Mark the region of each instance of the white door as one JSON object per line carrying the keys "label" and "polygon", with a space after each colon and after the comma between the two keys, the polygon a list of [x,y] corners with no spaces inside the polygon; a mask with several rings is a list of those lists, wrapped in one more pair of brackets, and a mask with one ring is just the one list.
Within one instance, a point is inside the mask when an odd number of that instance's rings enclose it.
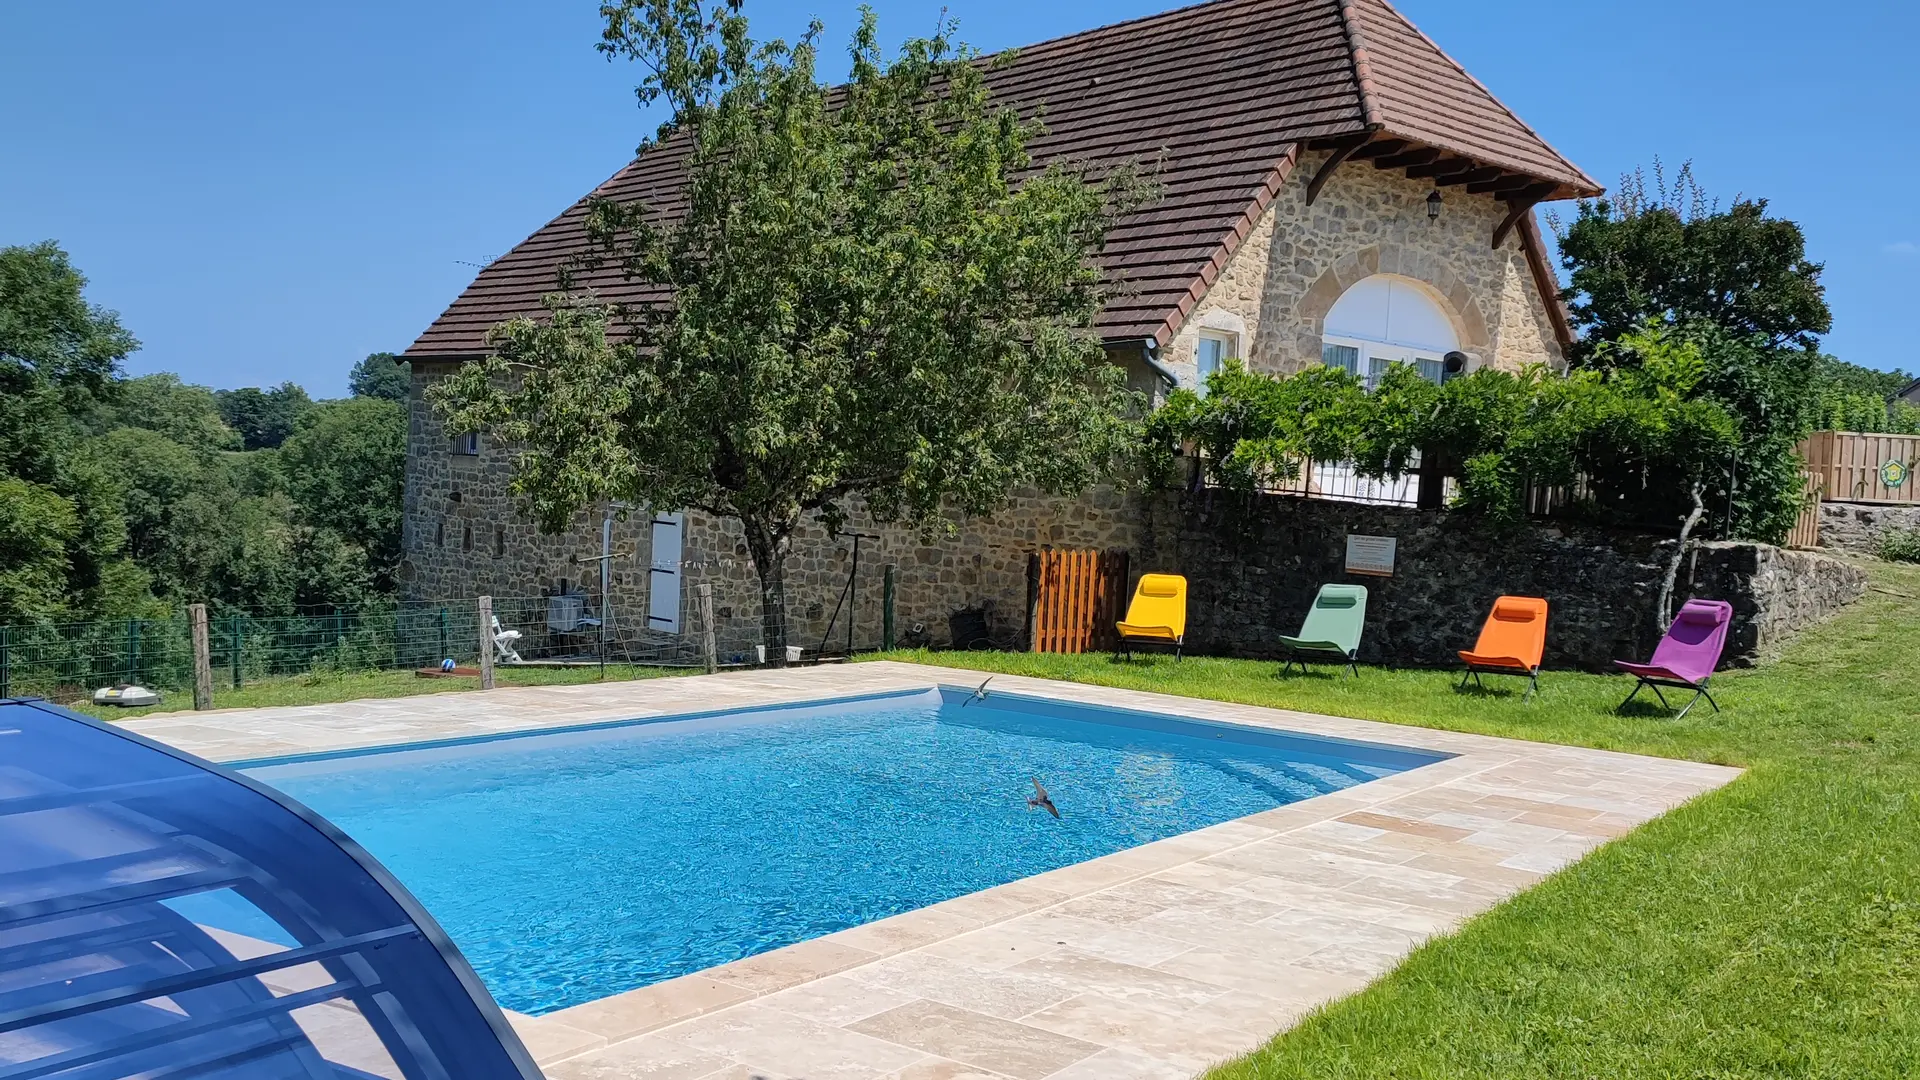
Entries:
{"label": "white door", "polygon": [[676,634],[680,632],[682,579],[684,514],[655,514],[652,520],[648,626],[650,630]]}

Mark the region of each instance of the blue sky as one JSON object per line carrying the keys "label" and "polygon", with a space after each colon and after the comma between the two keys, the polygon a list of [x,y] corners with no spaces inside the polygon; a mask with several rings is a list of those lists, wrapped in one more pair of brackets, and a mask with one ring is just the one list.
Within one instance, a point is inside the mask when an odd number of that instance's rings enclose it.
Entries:
{"label": "blue sky", "polygon": [[[0,4],[0,243],[59,240],[92,280],[91,299],[117,310],[146,347],[128,365],[222,387],[296,381],[322,397],[343,393],[346,370],[368,351],[402,349],[471,280],[476,264],[505,251],[623,163],[652,123],[633,107],[634,72],[597,56],[597,0],[332,0],[325,4],[102,0]],[[1857,364],[1917,368],[1911,305],[1920,281],[1920,147],[1912,104],[1920,100],[1920,70],[1903,51],[1920,36],[1920,5],[1876,0],[1835,7],[1769,0],[1623,0],[1603,5],[1542,4],[1534,0],[1398,0],[1403,11],[1562,151],[1606,184],[1658,154],[1674,166],[1687,159],[1713,194],[1755,193],[1805,226],[1837,319],[1827,348]],[[946,0],[968,41],[986,50],[1019,45],[1176,6],[1163,0]],[[854,20],[854,0],[747,0],[758,33],[789,35],[818,14],[837,48]],[[889,41],[931,28],[940,0],[874,0]],[[1233,72],[1166,72],[1168,78],[1231,80]]]}

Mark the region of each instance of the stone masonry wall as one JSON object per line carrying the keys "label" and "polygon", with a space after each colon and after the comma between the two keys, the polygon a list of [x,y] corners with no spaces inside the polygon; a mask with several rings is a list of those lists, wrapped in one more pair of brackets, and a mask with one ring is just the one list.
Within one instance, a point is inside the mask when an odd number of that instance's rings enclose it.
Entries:
{"label": "stone masonry wall", "polygon": [[[1528,525],[1495,534],[1465,515],[1328,501],[1207,494],[1153,498],[1132,562],[1135,569],[1167,569],[1186,574],[1190,583],[1189,641],[1196,652],[1278,657],[1278,635],[1296,633],[1310,600],[1324,582],[1350,582],[1368,586],[1369,608],[1361,658],[1369,663],[1452,665],[1457,650],[1470,647],[1495,598],[1503,594],[1543,596],[1550,604],[1546,666],[1605,670],[1613,659],[1645,658],[1664,631],[1653,611],[1674,541],[1640,534],[1569,525]],[[1676,583],[1676,595],[1727,599],[1736,609],[1726,660],[1741,665],[1766,654],[1793,632],[1829,615],[1865,593],[1865,574],[1853,565],[1823,556],[1753,544],[1711,544],[1691,554]],[[1344,574],[1345,537],[1350,533],[1396,537],[1397,569],[1391,579]]]}
{"label": "stone masonry wall", "polygon": [[[1401,664],[1447,664],[1472,641],[1494,597],[1504,592],[1547,596],[1552,606],[1547,664],[1591,668],[1648,653],[1661,633],[1652,610],[1673,541],[1574,526],[1527,526],[1496,535],[1465,515],[1273,496],[1250,499],[1218,493],[1130,495],[1099,489],[1076,501],[1022,494],[989,518],[955,518],[952,533],[931,540],[855,513],[848,530],[877,535],[863,544],[853,611],[857,649],[880,644],[883,566],[897,564],[897,628],[902,644],[946,644],[949,617],[961,608],[983,611],[996,646],[1019,647],[1026,627],[1027,556],[1043,546],[1129,550],[1133,574],[1164,570],[1186,574],[1191,582],[1190,647],[1193,652],[1274,657],[1279,633],[1293,633],[1321,582],[1359,580],[1371,593],[1363,660]],[[409,599],[544,595],[568,580],[597,592],[597,569],[571,560],[600,553],[599,516],[587,515],[564,536],[543,536],[514,512],[506,492],[508,457],[484,442],[477,458],[448,453],[450,441],[418,392],[439,373],[416,374],[406,494],[404,589]],[[1688,558],[1678,593],[1726,598],[1737,607],[1729,661],[1749,663],[1801,627],[1818,620],[1864,593],[1864,575],[1856,566],[1823,556],[1749,544],[1708,545]],[[760,638],[758,582],[736,525],[689,513],[685,535],[683,620],[693,629],[692,586],[712,583],[723,659],[748,656]],[[797,535],[787,571],[791,643],[817,648],[851,569],[851,537],[832,539],[816,524]],[[647,514],[615,522],[613,590],[616,620],[636,626],[646,613],[650,534]],[[1342,569],[1348,533],[1398,537],[1398,567],[1393,578],[1348,578]],[[829,647],[844,646],[847,613],[842,612]]]}
{"label": "stone masonry wall", "polygon": [[1425,201],[1431,186],[1359,162],[1342,165],[1310,208],[1304,191],[1326,155],[1309,152],[1291,174],[1281,190],[1161,358],[1187,381],[1194,379],[1194,344],[1202,328],[1237,333],[1251,369],[1289,373],[1320,361],[1324,317],[1344,290],[1373,273],[1395,274],[1420,283],[1456,317],[1455,331],[1475,364],[1515,370],[1529,363],[1563,364],[1543,299],[1534,286],[1518,229],[1496,250],[1489,242],[1507,207],[1492,197],[1449,187],[1439,220],[1428,221]]}
{"label": "stone masonry wall", "polygon": [[1890,532],[1920,530],[1920,505],[1893,506],[1831,501],[1825,501],[1820,506],[1819,543],[1823,549],[1866,555],[1876,554],[1882,538]]}
{"label": "stone masonry wall", "polygon": [[[404,509],[402,586],[408,600],[458,599],[485,593],[500,597],[540,597],[573,586],[598,593],[598,568],[573,561],[601,552],[601,514],[584,514],[567,533],[548,537],[519,515],[508,492],[510,457],[483,436],[477,457],[451,453],[452,439],[422,395],[444,372],[417,364],[411,401]],[[1096,491],[1074,501],[1022,494],[989,518],[954,518],[952,535],[927,544],[913,531],[876,523],[856,508],[846,530],[878,536],[862,542],[852,612],[858,649],[877,648],[881,640],[884,565],[897,564],[896,626],[902,642],[945,643],[949,616],[959,608],[982,609],[995,641],[1015,645],[1025,626],[1027,556],[1041,544],[1111,548],[1131,545],[1138,520],[1131,503],[1110,491]],[[689,512],[683,538],[683,626],[692,627],[694,585],[711,583],[722,656],[747,655],[761,639],[758,579],[737,524]],[[790,644],[819,647],[852,570],[852,538],[831,539],[817,522],[798,532],[786,568]],[[613,524],[612,603],[616,619],[626,626],[643,626],[652,559],[650,514],[630,513]],[[842,610],[829,645],[844,648],[848,613]]]}

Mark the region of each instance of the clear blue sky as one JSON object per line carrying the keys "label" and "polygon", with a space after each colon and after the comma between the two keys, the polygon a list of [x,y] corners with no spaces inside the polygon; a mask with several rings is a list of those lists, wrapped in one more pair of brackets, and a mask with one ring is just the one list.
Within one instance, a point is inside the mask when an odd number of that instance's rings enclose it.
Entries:
{"label": "clear blue sky", "polygon": [[[56,239],[92,279],[91,299],[117,310],[145,346],[129,365],[223,387],[297,381],[319,396],[343,394],[346,369],[368,351],[402,349],[470,280],[477,264],[506,250],[620,166],[652,124],[633,107],[634,72],[597,56],[597,0],[331,0],[321,5],[220,0],[53,2],[0,2],[0,245]],[[1881,0],[1836,5],[1760,0],[1618,0],[1604,4],[1541,3],[1536,0],[1399,0],[1401,9],[1563,152],[1605,183],[1657,154],[1674,164],[1690,159],[1710,192],[1760,194],[1805,226],[1837,317],[1829,351],[1866,366],[1916,368],[1912,306],[1920,281],[1919,65],[1906,52],[1920,36],[1920,4]],[[1019,45],[1176,6],[1166,0],[946,0],[968,41],[986,50]],[[758,33],[789,35],[818,14],[837,48],[854,19],[855,0],[747,0]],[[873,0],[889,41],[931,29],[942,0]],[[1166,72],[1167,79],[1232,79],[1233,72]]]}

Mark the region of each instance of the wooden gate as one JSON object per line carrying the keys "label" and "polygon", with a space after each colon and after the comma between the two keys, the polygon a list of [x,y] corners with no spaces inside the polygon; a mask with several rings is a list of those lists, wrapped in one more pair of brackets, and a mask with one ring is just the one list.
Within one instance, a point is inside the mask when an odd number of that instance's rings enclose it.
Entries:
{"label": "wooden gate", "polygon": [[1803,475],[1803,508],[1785,541],[1785,547],[1801,549],[1815,549],[1819,547],[1819,526],[1823,483],[1818,475],[1807,471]]}
{"label": "wooden gate", "polygon": [[1030,598],[1029,637],[1031,651],[1076,654],[1116,647],[1115,623],[1123,616],[1128,582],[1128,560],[1126,551],[1063,550],[1047,549],[1029,557]]}

